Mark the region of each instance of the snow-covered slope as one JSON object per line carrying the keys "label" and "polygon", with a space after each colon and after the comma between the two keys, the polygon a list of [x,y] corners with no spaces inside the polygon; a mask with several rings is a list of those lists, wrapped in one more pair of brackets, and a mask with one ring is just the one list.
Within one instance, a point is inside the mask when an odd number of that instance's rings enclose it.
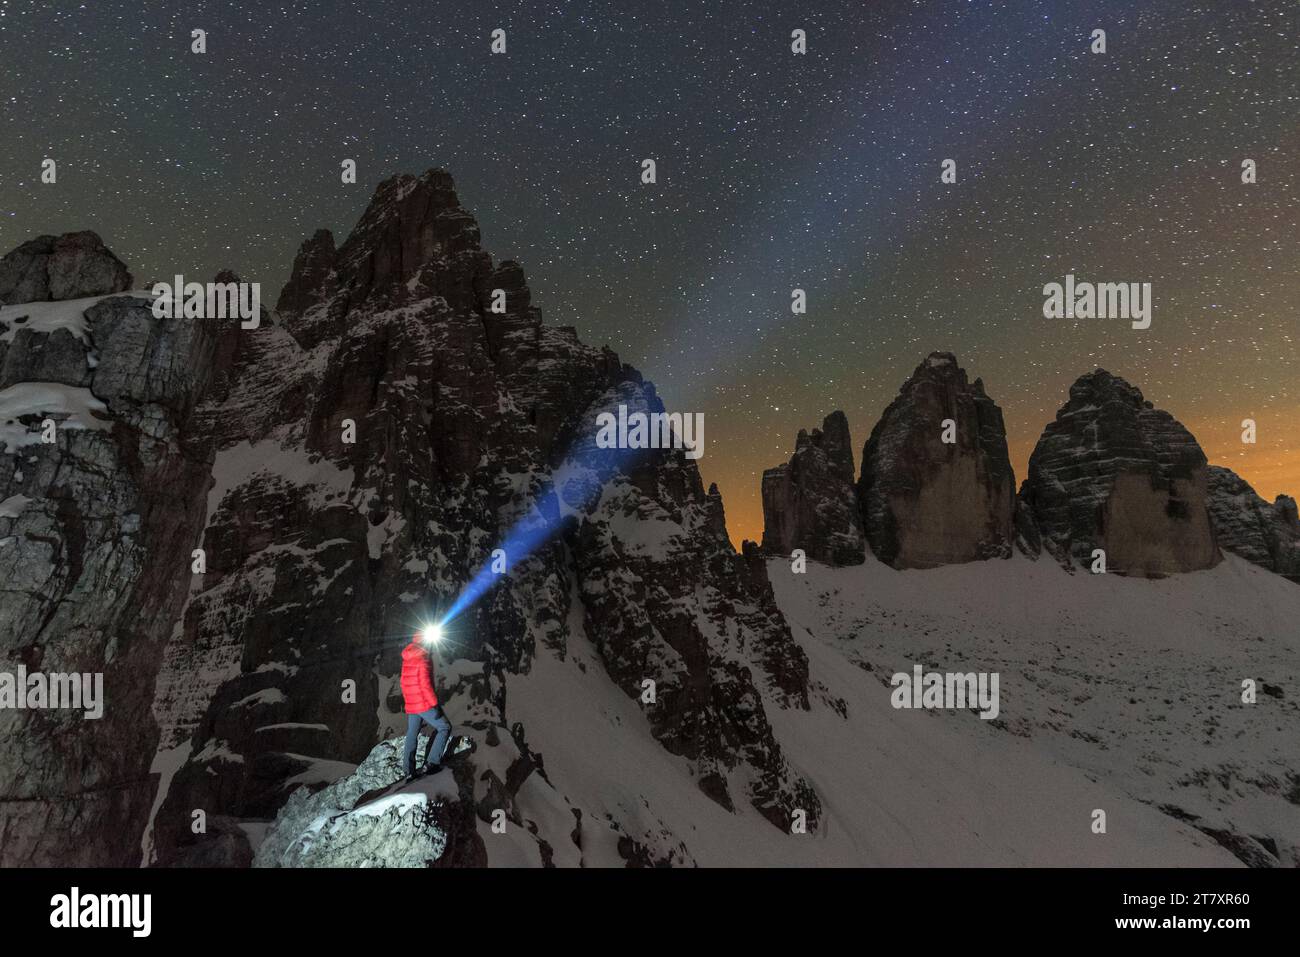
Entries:
{"label": "snow-covered slope", "polygon": [[[507,678],[506,719],[520,727],[541,770],[513,798],[514,821],[500,834],[480,821],[479,832],[488,865],[621,865],[629,856],[617,841],[632,838],[650,862],[708,866],[913,865],[1295,865],[1300,837],[1295,751],[1300,713],[1277,689],[1295,687],[1299,589],[1234,557],[1212,570],[1155,581],[1067,573],[1055,563],[1021,558],[897,573],[869,556],[865,565],[837,569],[811,563],[806,574],[793,574],[784,560],[767,564],[778,601],[809,661],[810,710],[765,707],[793,770],[813,786],[821,803],[820,827],[812,834],[783,833],[748,806],[729,813],[695,787],[689,762],[667,753],[652,737],[645,707],[610,684],[579,622],[565,652],[540,650],[529,673]],[[938,671],[998,671],[1001,715],[984,721],[975,712],[894,709],[889,677],[916,664]],[[510,754],[479,751],[462,778],[490,769],[503,778],[517,749],[497,743]],[[1250,677],[1261,689],[1254,705],[1241,703],[1241,680]],[[1106,812],[1106,833],[1093,833],[1094,811]]]}
{"label": "snow-covered slope", "polygon": [[[944,835],[930,852],[961,859],[975,831],[988,839],[982,864],[1020,860],[1020,843],[992,829],[1007,811],[1013,831],[1047,838],[1027,858],[1060,864],[1128,860],[1145,864],[1191,864],[1207,842],[1168,824],[1184,820],[1252,865],[1300,864],[1300,710],[1294,697],[1300,666],[1300,588],[1233,556],[1213,569],[1148,582],[1114,575],[1067,574],[1053,563],[1016,558],[913,572],[895,572],[869,557],[865,565],[840,569],[811,565],[806,575],[794,575],[783,560],[768,563],[777,601],[812,660],[812,678],[847,674],[850,662],[869,680],[848,697],[851,710],[870,714],[866,736],[878,759],[869,801],[886,803],[902,834]],[[889,704],[889,678],[918,664],[927,670],[1000,673],[1000,717],[989,722],[967,712],[895,710]],[[937,747],[934,760],[955,749],[951,777],[932,775],[918,804],[900,801],[918,763],[923,775],[936,764],[918,760],[914,748]],[[843,758],[809,777],[834,809],[826,774],[845,775]],[[1087,826],[1092,808],[1107,811],[1108,834],[1092,835]],[[940,809],[947,803],[970,815],[966,825],[949,827]],[[1242,701],[1244,679],[1255,680],[1256,703]],[[807,752],[783,737],[792,756]],[[844,754],[828,741],[821,755]]]}
{"label": "snow-covered slope", "polygon": [[[810,657],[810,681],[818,690],[810,711],[767,709],[789,761],[814,787],[823,805],[822,829],[816,835],[782,834],[745,808],[731,815],[703,797],[690,779],[685,766],[656,745],[636,704],[615,693],[579,655],[566,663],[541,655],[531,675],[510,682],[511,717],[524,722],[532,745],[544,758],[548,774],[571,800],[599,816],[612,815],[628,830],[643,829],[642,841],[658,829],[662,854],[676,848],[675,862],[705,865],[806,865],[1221,864],[1233,862],[1214,842],[1055,757],[968,714],[931,714],[892,710],[887,685],[858,666],[853,650],[822,639],[818,623],[811,634],[792,616],[795,634]],[[1112,809],[1112,826],[1105,837],[1091,835],[1089,813],[1096,807]],[[814,565],[808,579],[853,576]],[[493,861],[493,841],[487,840],[488,861]],[[788,593],[794,603],[810,596]]]}

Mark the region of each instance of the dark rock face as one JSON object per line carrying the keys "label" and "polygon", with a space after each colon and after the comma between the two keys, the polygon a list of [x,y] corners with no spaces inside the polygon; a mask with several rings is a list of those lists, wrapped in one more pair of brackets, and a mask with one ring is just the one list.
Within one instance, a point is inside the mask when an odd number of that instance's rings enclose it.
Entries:
{"label": "dark rock face", "polygon": [[1282,575],[1293,581],[1300,582],[1300,520],[1295,499],[1280,494],[1272,505],[1258,495],[1248,483],[1229,469],[1211,465],[1208,470],[1209,511],[1219,545],[1257,565]]}
{"label": "dark rock face", "polygon": [[397,176],[381,184],[365,213],[343,245],[336,250],[332,233],[321,229],[300,248],[289,283],[283,288],[277,308],[286,327],[301,346],[308,349],[345,333],[348,314],[363,306],[371,311],[441,298],[452,312],[486,312],[491,289],[507,286],[508,314],[537,318],[530,310],[522,272],[515,264],[503,263],[499,272],[505,273],[505,283],[495,282],[491,256],[479,247],[479,228],[471,215],[459,205],[450,174],[432,170],[420,177]]}
{"label": "dark rock face", "polygon": [[[20,663],[31,672],[103,674],[103,717],[92,720],[73,710],[0,711],[0,865],[135,865],[154,790],[148,771],[158,732],[149,710],[161,656],[189,584],[191,552],[202,524],[209,469],[204,453],[192,445],[191,415],[209,388],[219,333],[209,324],[154,318],[148,302],[127,295],[101,299],[84,310],[84,333],[18,327],[8,344],[0,342],[0,573],[0,671],[12,673]],[[55,443],[41,442],[41,422],[48,417],[57,423]]]}
{"label": "dark rock face", "polygon": [[40,236],[21,245],[0,259],[0,304],[6,304],[77,299],[130,290],[132,278],[125,265],[108,249],[94,232],[84,231],[57,236]]}
{"label": "dark rock face", "polygon": [[[817,795],[788,767],[764,708],[807,706],[807,664],[763,581],[728,542],[721,499],[680,451],[660,450],[623,461],[594,446],[595,416],[606,408],[663,410],[654,389],[612,352],[582,345],[571,328],[544,326],[518,264],[492,262],[444,172],[384,182],[350,237],[338,249],[323,231],[303,245],[277,319],[223,347],[213,387],[192,418],[210,446],[212,476],[201,527],[208,568],[185,593],[156,693],[163,791],[151,834],[157,864],[244,863],[252,852],[222,833],[192,834],[193,811],[230,821],[271,818],[301,784],[317,789],[363,759],[379,739],[404,727],[400,697],[391,693],[401,646],[421,620],[447,606],[498,545],[537,535],[534,550],[507,551],[509,569],[455,623],[457,656],[475,664],[443,676],[439,692],[457,725],[514,744],[521,755],[504,775],[478,765],[468,805],[483,817],[540,770],[509,707],[508,687],[541,656],[593,650],[611,682],[638,701],[647,678],[655,683],[656,701],[643,707],[652,733],[664,748],[687,759],[702,791],[727,808],[749,803],[784,830],[797,806],[817,825]],[[617,825],[632,849],[652,842],[636,820]],[[519,799],[509,812],[525,828],[539,811]],[[447,846],[447,860],[477,860],[475,849]],[[491,312],[494,289],[505,290],[506,312]]]}
{"label": "dark rock face", "polygon": [[[290,280],[283,286],[276,308],[282,319],[296,319],[301,332],[306,332],[312,324],[301,319],[313,306],[332,302],[337,291],[337,276],[335,269],[337,253],[333,236],[329,230],[321,229],[302,245],[294,260]],[[306,344],[313,343],[313,338],[308,332],[299,339]]]}
{"label": "dark rock face", "polygon": [[[919,365],[879,420],[864,448],[858,494],[866,537],[878,559],[897,568],[924,568],[1009,555],[1014,537],[1014,478],[1008,456],[1002,412],[986,394],[981,379],[971,384],[951,353],[933,353]],[[954,443],[943,442],[944,419],[955,422]]]}
{"label": "dark rock face", "polygon": [[837,410],[826,417],[821,429],[799,432],[791,462],[765,471],[761,482],[764,519],[763,549],[788,556],[793,549],[803,549],[809,558],[832,565],[860,564],[864,559],[865,543],[854,484],[854,471],[851,441],[846,416]]}
{"label": "dark rock face", "polygon": [[1030,459],[1028,476],[1020,491],[1045,548],[1065,564],[1091,564],[1092,549],[1105,549],[1108,571],[1137,576],[1153,577],[1210,567],[1221,559],[1208,512],[1207,459],[1191,434],[1168,413],[1154,408],[1133,385],[1100,369],[1078,379],[1071,388],[1069,399],[1043,433]]}

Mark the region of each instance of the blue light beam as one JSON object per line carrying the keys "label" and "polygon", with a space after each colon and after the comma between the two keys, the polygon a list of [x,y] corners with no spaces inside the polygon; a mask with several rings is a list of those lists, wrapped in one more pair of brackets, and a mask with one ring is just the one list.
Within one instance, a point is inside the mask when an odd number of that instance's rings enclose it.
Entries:
{"label": "blue light beam", "polygon": [[[444,627],[479,601],[495,583],[559,533],[568,513],[584,510],[597,499],[609,482],[619,477],[638,457],[650,454],[653,449],[600,448],[592,441],[584,443],[575,440],[563,462],[572,462],[587,470],[586,474],[566,475],[564,465],[546,483],[526,515],[511,528],[498,548],[505,552],[506,572],[494,571],[491,556],[462,589],[452,605],[438,623]],[[538,506],[553,493],[558,507],[551,516]],[[605,476],[602,480],[582,483],[580,479],[591,473]],[[573,453],[584,445],[588,445],[580,457]],[[644,411],[662,411],[651,407]],[[600,413],[592,415],[593,422]]]}

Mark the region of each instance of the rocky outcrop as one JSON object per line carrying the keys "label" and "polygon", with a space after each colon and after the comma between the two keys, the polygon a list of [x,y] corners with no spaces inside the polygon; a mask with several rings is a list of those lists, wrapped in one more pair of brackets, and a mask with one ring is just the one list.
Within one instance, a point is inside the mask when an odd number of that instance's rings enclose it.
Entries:
{"label": "rocky outcrop", "polygon": [[[743,798],[779,828],[785,829],[796,807],[818,817],[818,801],[810,786],[789,772],[761,705],[765,691],[786,707],[808,708],[808,663],[777,608],[766,581],[756,580],[746,560],[736,554],[727,536],[721,498],[714,486],[706,494],[693,463],[680,454],[651,454],[617,466],[594,443],[594,430],[579,441],[561,470],[560,509],[582,516],[571,538],[587,629],[612,679],[630,696],[642,695],[646,678],[654,681],[657,704],[649,713],[654,735],[670,752],[687,757],[698,770],[697,787],[729,810]],[[664,411],[652,387],[627,381],[604,395],[592,409],[592,415],[626,404],[629,413]],[[734,628],[743,636],[752,667],[730,655],[720,655],[718,638]],[[729,781],[734,772],[748,764],[748,781],[739,793]]]}
{"label": "rocky outcrop", "polygon": [[[193,409],[209,390],[221,331],[210,324],[155,318],[147,300],[115,295],[45,310],[9,307],[0,331],[0,670],[12,674],[19,665],[42,674],[103,674],[103,715],[95,720],[72,710],[0,710],[0,865],[134,865],[139,860],[139,836],[146,824],[155,786],[148,773],[158,731],[149,712],[161,656],[191,581],[191,552],[202,524],[210,464],[191,431]],[[73,295],[105,287],[99,282],[72,291]]]}
{"label": "rocky outcrop", "polygon": [[[473,793],[472,773],[447,771],[400,787],[406,774],[402,766],[403,738],[397,737],[378,744],[358,767],[328,786],[314,791],[307,786],[297,788],[277,813],[252,862],[256,867],[425,867],[441,864],[450,847],[474,850],[463,864],[486,864],[482,840],[475,832],[473,804],[462,799],[462,792]],[[422,763],[430,738],[422,735],[417,748],[417,762]]]}
{"label": "rocky outcrop", "polygon": [[858,492],[865,535],[877,558],[897,568],[927,568],[945,564],[1008,556],[1014,536],[1014,478],[1009,460],[1001,410],[985,392],[981,379],[970,382],[952,354],[935,352],[925,359],[908,379],[873,430],[863,452]]}
{"label": "rocky outcrop", "polygon": [[98,235],[91,230],[54,236],[40,236],[21,245],[0,259],[0,304],[10,305],[20,303],[68,300],[105,295],[130,289],[132,278],[125,265],[105,246]]}
{"label": "rocky outcrop", "polygon": [[1093,549],[1105,550],[1107,571],[1130,575],[1152,577],[1210,567],[1221,560],[1208,510],[1208,472],[1206,458],[1193,436],[1168,413],[1154,408],[1136,387],[1102,369],[1081,377],[1071,388],[1069,399],[1046,428],[1030,458],[1028,474],[1020,493],[1045,548],[1065,564],[1092,563]]}
{"label": "rocky outcrop", "polygon": [[1274,503],[1269,503],[1257,494],[1251,486],[1231,470],[1223,467],[1210,466],[1208,470],[1208,504],[1211,518],[1219,545],[1253,563],[1300,583],[1300,520],[1295,499],[1285,495],[1278,495]]}
{"label": "rocky outcrop", "polygon": [[[452,312],[485,312],[494,274],[491,256],[480,248],[479,229],[471,214],[460,206],[450,174],[435,170],[418,177],[399,175],[382,183],[353,232],[336,251],[332,233],[321,229],[302,246],[295,260],[292,275],[282,291],[277,308],[285,326],[302,347],[310,349],[345,332],[348,316],[363,308],[373,311],[440,298]],[[507,294],[508,311],[513,315],[530,316],[522,270],[501,268],[510,274],[515,286]]]}
{"label": "rocky outcrop", "polygon": [[826,417],[821,428],[808,433],[800,429],[791,462],[765,471],[762,480],[762,501],[764,518],[763,549],[788,556],[794,549],[802,549],[809,558],[832,565],[860,564],[864,559],[865,542],[854,484],[853,454],[847,420],[843,412],[837,410]]}

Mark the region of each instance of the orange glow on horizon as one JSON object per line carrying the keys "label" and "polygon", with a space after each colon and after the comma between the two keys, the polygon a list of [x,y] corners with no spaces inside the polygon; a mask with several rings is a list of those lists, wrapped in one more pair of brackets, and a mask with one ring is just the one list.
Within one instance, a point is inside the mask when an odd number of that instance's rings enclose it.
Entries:
{"label": "orange glow on horizon", "polygon": [[[1300,497],[1300,449],[1287,447],[1289,436],[1268,428],[1268,422],[1300,421],[1300,409],[1293,416],[1261,418],[1257,443],[1249,446],[1240,442],[1240,428],[1227,428],[1222,421],[1202,419],[1185,422],[1186,427],[1196,436],[1210,464],[1230,468],[1250,484],[1261,497],[1271,503],[1280,493]],[[726,510],[727,528],[733,545],[739,550],[744,540],[761,541],[763,526],[761,495],[761,468],[752,476],[745,463],[728,463],[728,468],[716,471],[706,468],[705,483],[717,481]],[[1035,439],[1008,440],[1009,453],[1018,489],[1026,476],[1029,457],[1037,443]],[[767,468],[789,459],[788,453],[785,459],[769,462]]]}

